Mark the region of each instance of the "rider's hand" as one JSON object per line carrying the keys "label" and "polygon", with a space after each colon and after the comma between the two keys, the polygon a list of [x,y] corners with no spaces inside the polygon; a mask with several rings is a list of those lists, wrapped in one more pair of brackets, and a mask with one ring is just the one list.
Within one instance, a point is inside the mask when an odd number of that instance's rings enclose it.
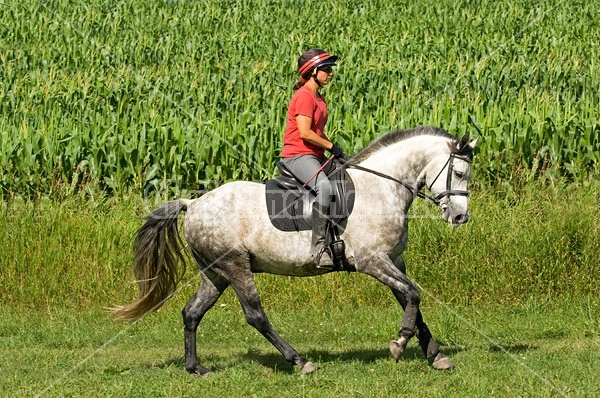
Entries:
{"label": "rider's hand", "polygon": [[338,146],[334,143],[333,142],[331,149],[329,149],[329,152],[337,158],[339,159],[343,159],[345,156],[343,150]]}

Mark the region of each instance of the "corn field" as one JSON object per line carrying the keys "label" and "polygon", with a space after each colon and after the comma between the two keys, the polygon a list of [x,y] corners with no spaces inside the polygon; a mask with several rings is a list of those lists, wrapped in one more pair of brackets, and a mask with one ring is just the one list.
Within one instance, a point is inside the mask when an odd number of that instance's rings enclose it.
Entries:
{"label": "corn field", "polygon": [[236,179],[261,180],[272,177],[282,142],[287,105],[297,78],[296,58],[308,48],[320,47],[341,57],[331,85],[324,89],[330,112],[327,134],[350,154],[389,130],[428,125],[441,126],[454,135],[468,134],[481,137],[475,166],[481,185],[514,179],[518,170],[530,170],[534,176],[551,170],[577,182],[598,176],[600,159],[600,67],[600,4],[596,1],[460,1],[456,0],[394,1],[140,1],[0,1],[0,194],[3,198],[66,195],[95,189],[116,194],[140,191],[170,181],[188,190]]}

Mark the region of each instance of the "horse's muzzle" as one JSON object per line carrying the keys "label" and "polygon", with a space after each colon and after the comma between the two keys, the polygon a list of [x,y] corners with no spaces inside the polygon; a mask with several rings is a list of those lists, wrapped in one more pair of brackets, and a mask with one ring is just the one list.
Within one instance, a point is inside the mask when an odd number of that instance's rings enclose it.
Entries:
{"label": "horse's muzzle", "polygon": [[458,226],[467,223],[469,220],[469,214],[467,213],[463,214],[459,214],[454,217],[453,222],[452,224]]}
{"label": "horse's muzzle", "polygon": [[468,222],[469,220],[469,214],[468,212],[464,213],[453,214],[448,210],[450,209],[445,209],[442,216],[442,219],[449,223],[450,225],[454,227],[458,227]]}

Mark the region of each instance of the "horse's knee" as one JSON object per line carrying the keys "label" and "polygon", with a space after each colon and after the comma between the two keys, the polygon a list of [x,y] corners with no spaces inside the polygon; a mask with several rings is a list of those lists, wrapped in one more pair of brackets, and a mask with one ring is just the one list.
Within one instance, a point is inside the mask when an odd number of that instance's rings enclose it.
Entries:
{"label": "horse's knee", "polygon": [[419,314],[420,296],[418,291],[415,286],[409,285],[409,289],[405,292],[405,296],[407,303],[402,321],[401,331],[400,329],[399,336],[402,338],[410,339],[416,332],[416,327],[417,319]]}
{"label": "horse's knee", "polygon": [[416,287],[411,284],[408,290],[406,295],[407,301],[410,304],[414,306],[419,306],[420,304],[420,296],[419,292]]}
{"label": "horse's knee", "polygon": [[404,274],[406,275],[406,266],[402,256],[398,256],[393,262],[395,267]]}

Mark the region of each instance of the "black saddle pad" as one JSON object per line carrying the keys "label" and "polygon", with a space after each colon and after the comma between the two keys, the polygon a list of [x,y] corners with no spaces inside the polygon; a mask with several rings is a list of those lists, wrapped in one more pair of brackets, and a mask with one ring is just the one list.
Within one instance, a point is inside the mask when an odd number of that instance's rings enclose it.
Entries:
{"label": "black saddle pad", "polygon": [[285,188],[280,185],[276,179],[266,181],[265,185],[266,191],[266,201],[268,213],[272,224],[278,229],[284,231],[298,231],[311,229],[311,226],[305,221],[303,205],[304,203],[303,196],[310,195],[309,190],[291,189]]}
{"label": "black saddle pad", "polygon": [[[312,204],[315,199],[314,192],[308,189],[302,188],[301,182],[285,176],[276,179],[266,180],[265,185],[265,195],[268,214],[273,226],[282,231],[295,231],[310,230],[312,226],[311,218],[312,214]],[[354,205],[354,184],[344,168],[336,167],[328,174],[332,183],[334,193],[330,207],[330,217],[337,223],[343,223],[351,213]]]}

